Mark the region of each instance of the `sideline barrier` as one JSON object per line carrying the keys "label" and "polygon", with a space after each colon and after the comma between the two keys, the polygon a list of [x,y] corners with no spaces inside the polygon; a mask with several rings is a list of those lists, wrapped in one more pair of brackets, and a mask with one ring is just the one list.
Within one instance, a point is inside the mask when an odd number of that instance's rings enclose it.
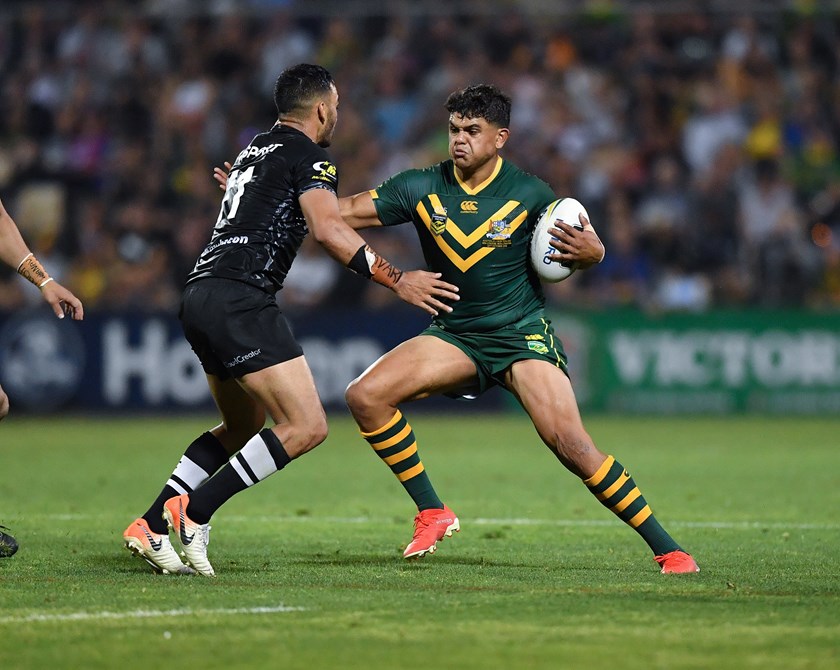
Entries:
{"label": "sideline barrier", "polygon": [[[61,411],[82,412],[162,412],[215,411],[203,370],[184,337],[176,317],[170,314],[87,313],[83,322],[56,319],[48,308],[40,307],[34,310],[0,315],[0,384],[9,395],[15,412],[45,414]],[[419,310],[398,308],[385,311],[331,310],[289,316],[294,331],[305,352],[323,403],[329,409],[346,411],[343,394],[347,384],[386,351],[425,328],[430,320]],[[422,409],[464,409],[466,405],[446,399],[428,400],[418,406]],[[502,399],[494,393],[481,401],[469,409],[500,409]]]}
{"label": "sideline barrier", "polygon": [[552,320],[570,355],[571,371],[581,406],[593,411],[651,414],[697,413],[720,414],[751,412],[781,414],[826,414],[840,411],[840,314],[819,314],[801,311],[717,311],[701,314],[668,314],[652,316],[628,309],[600,313],[552,314]]}
{"label": "sideline barrier", "polygon": [[[808,312],[719,312],[651,316],[633,310],[600,312],[551,313],[552,320],[570,358],[571,373],[580,405],[586,411],[649,414],[690,413],[721,414],[752,412],[780,414],[832,414],[840,411],[840,314],[816,314]],[[0,316],[0,383],[9,394],[17,412],[49,413],[59,411],[213,411],[204,376],[173,315],[90,313],[82,323],[56,320],[48,309],[43,309]],[[419,310],[397,308],[382,311],[324,310],[317,313],[289,314],[296,334],[304,348],[324,405],[333,410],[344,409],[343,393],[347,383],[393,346],[419,332],[429,321]],[[416,409],[463,411],[499,409],[513,406],[507,395],[492,391],[476,402],[464,403],[444,399],[424,400]]]}

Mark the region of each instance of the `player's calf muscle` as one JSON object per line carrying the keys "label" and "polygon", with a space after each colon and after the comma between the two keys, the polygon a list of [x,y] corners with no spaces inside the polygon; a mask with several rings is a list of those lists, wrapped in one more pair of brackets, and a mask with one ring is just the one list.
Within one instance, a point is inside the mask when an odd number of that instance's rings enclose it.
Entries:
{"label": "player's calf muscle", "polygon": [[589,477],[601,466],[606,456],[597,449],[589,437],[585,435],[571,435],[555,432],[549,442],[549,446],[564,466],[580,477]]}

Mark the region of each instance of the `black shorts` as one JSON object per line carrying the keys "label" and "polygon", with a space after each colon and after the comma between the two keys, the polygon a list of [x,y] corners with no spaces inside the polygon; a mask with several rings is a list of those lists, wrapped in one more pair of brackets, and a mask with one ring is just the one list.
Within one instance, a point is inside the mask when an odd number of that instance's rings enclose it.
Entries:
{"label": "black shorts", "polygon": [[189,283],[184,291],[179,316],[186,338],[199,359],[205,372],[216,376],[223,380],[248,374],[303,355],[302,347],[295,340],[288,322],[282,313],[273,295],[241,282],[226,279],[208,278]]}

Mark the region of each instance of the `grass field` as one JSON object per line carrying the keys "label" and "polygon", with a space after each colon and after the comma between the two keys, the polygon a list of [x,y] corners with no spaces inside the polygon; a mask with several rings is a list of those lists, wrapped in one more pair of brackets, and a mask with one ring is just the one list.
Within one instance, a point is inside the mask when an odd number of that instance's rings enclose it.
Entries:
{"label": "grass field", "polygon": [[0,522],[12,528],[22,547],[16,557],[0,560],[0,668],[332,668],[809,668],[840,668],[840,420],[589,418],[587,426],[601,449],[615,454],[632,473],[663,524],[697,558],[703,572],[685,576],[660,576],[643,541],[605,509],[540,446],[526,418],[484,416],[463,419],[414,414],[411,418],[426,466],[442,496],[460,515],[462,531],[421,562],[403,562],[400,550],[411,537],[413,509],[398,483],[342,417],[333,417],[329,441],[276,476],[233,499],[214,518],[210,553],[218,578],[156,576],[121,547],[121,531],[153,499],[184,447],[211,419],[51,420],[11,417],[0,426]]}

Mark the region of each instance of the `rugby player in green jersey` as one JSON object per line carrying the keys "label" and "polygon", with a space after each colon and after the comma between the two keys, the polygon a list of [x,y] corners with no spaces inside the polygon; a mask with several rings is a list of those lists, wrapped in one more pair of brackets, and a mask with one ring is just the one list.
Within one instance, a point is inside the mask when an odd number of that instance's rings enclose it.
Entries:
{"label": "rugby player in green jersey", "polygon": [[[376,188],[339,201],[342,217],[355,229],[412,222],[418,233],[428,268],[459,288],[460,300],[452,303],[452,312],[439,311],[428,329],[387,353],[347,387],[346,401],[364,437],[392,470],[418,507],[414,536],[403,553],[407,559],[434,552],[438,541],[460,529],[458,517],[440,500],[422,464],[413,432],[399,408],[403,403],[433,395],[474,396],[497,384],[511,392],[528,413],[540,437],[565,467],[581,479],[599,501],[637,531],[649,545],[663,573],[697,572],[697,564],[658,523],[633,479],[615,458],[599,451],[584,428],[566,368],[566,355],[544,312],[545,299],[540,284],[529,264],[528,239],[541,210],[557,197],[545,182],[518,169],[499,155],[509,137],[510,99],[493,86],[477,85],[454,92],[447,101],[450,159],[428,168],[408,170],[395,175]],[[581,269],[601,261],[605,251],[591,224],[581,216],[582,232],[563,222],[556,227],[553,260],[576,262]]]}

